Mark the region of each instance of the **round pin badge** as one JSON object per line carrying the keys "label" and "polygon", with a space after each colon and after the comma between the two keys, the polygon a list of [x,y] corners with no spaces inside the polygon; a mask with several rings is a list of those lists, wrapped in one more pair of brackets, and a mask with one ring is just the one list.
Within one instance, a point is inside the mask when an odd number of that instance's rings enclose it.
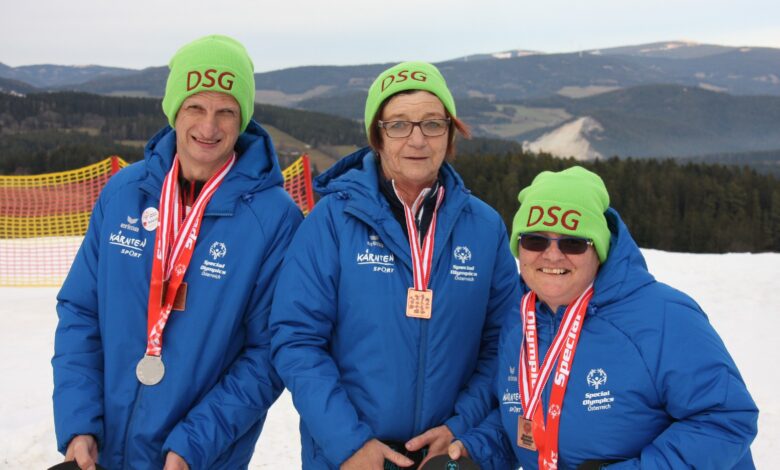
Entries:
{"label": "round pin badge", "polygon": [[450,459],[448,455],[445,454],[432,457],[420,470],[479,470],[480,468],[474,461],[466,457],[462,457],[456,460]]}
{"label": "round pin badge", "polygon": [[158,216],[159,214],[157,208],[153,207],[147,207],[142,213],[141,219],[143,228],[149,231],[153,231],[157,228],[158,224]]}
{"label": "round pin badge", "polygon": [[161,381],[165,373],[165,368],[160,356],[146,355],[138,362],[136,369],[136,374],[138,379],[142,384],[150,386],[155,385]]}

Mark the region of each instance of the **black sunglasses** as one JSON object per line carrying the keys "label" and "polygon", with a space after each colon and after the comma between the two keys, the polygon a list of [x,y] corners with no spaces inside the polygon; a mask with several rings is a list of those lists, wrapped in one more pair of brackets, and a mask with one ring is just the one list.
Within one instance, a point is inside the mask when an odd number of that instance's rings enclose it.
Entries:
{"label": "black sunglasses", "polygon": [[553,238],[538,234],[528,233],[530,234],[521,234],[519,238],[519,243],[522,248],[529,251],[538,252],[543,252],[549,247],[552,241],[556,242],[559,251],[564,254],[571,255],[576,255],[585,253],[589,246],[593,245],[593,241],[588,239],[576,237],[567,237]]}

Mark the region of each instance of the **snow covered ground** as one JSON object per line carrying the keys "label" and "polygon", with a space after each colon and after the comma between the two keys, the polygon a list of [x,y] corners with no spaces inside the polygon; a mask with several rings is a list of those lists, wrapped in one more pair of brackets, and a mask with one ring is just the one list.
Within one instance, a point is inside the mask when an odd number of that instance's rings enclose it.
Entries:
{"label": "snow covered ground", "polygon": [[[773,468],[780,451],[780,396],[776,391],[780,383],[780,376],[775,368],[780,361],[780,347],[773,336],[780,326],[780,254],[756,254],[697,255],[644,250],[651,271],[659,279],[692,295],[703,307],[734,357],[760,410],[759,434],[752,447],[757,468]],[[55,447],[51,404],[52,382],[50,362],[56,318],[54,307],[57,288],[0,288],[0,375],[2,379],[0,407],[0,469],[46,468],[62,460]],[[286,392],[271,409],[250,469],[300,469],[300,444],[297,427],[298,417]]]}

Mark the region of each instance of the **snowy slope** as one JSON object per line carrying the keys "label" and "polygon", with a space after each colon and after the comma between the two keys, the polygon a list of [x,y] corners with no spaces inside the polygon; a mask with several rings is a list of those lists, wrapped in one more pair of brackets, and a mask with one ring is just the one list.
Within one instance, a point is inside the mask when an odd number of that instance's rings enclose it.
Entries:
{"label": "snowy slope", "polygon": [[[780,254],[756,254],[697,255],[644,250],[650,269],[658,279],[690,294],[701,304],[733,355],[760,409],[759,435],[752,447],[757,468],[772,468],[780,451],[780,397],[776,392],[780,377],[772,365],[780,362],[780,347],[771,335],[780,328],[780,316],[775,306],[780,304]],[[55,449],[51,403],[52,382],[50,362],[56,318],[54,310],[56,289],[0,288],[0,376],[3,380],[0,408],[0,469],[47,468],[62,459]],[[298,417],[286,392],[271,410],[251,464],[250,469],[300,469],[300,446],[297,425]]]}
{"label": "snowy slope", "polygon": [[600,153],[595,150],[590,142],[591,134],[595,134],[603,131],[602,126],[594,119],[590,117],[582,117],[566,123],[547,133],[530,143],[524,143],[524,149],[537,153],[544,152],[563,158],[573,157],[577,160],[591,160],[603,157]]}

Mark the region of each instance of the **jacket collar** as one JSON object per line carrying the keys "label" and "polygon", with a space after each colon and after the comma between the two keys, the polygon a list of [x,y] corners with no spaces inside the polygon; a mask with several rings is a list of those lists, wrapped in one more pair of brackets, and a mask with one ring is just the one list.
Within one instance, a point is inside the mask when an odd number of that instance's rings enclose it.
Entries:
{"label": "jacket collar", "polygon": [[[274,186],[281,186],[284,181],[270,136],[256,121],[252,120],[245,131],[240,135],[236,144],[237,161],[209,202],[205,215],[232,214],[238,199]],[[141,185],[142,189],[151,195],[159,198],[163,181],[172,164],[176,149],[176,131],[167,125],[147,143],[144,152],[147,173]]]}
{"label": "jacket collar", "polygon": [[[400,225],[393,216],[389,204],[380,191],[377,167],[379,163],[375,154],[368,146],[343,158],[314,180],[314,189],[322,196],[333,194],[336,198],[348,200],[345,210],[373,228],[378,234],[402,260],[411,265],[408,241]],[[434,260],[438,260],[460,214],[466,207],[470,193],[452,166],[445,162],[440,169],[439,178],[445,189],[445,196],[438,213],[434,253]]]}

